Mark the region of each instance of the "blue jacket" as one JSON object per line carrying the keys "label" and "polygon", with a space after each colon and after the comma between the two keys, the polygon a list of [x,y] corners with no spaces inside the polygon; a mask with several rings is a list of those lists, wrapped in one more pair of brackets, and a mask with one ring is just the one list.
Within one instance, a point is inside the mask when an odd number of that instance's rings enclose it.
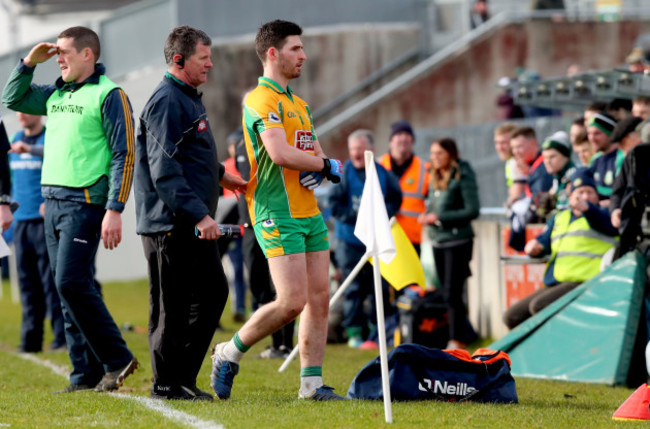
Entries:
{"label": "blue jacket", "polygon": [[[19,221],[37,219],[41,218],[39,209],[41,204],[44,200],[41,194],[41,174],[43,158],[29,153],[9,153],[10,166],[12,173],[12,198],[19,203],[19,207],[14,216],[14,220]],[[19,131],[12,139],[12,143],[20,141],[42,147],[44,144],[45,128],[39,135],[32,136],[25,136],[24,130]]]}
{"label": "blue jacket", "polygon": [[[365,180],[365,169],[355,169],[350,160],[344,162],[342,180],[340,184],[332,187],[329,196],[329,204],[335,223],[335,232],[338,239],[354,245],[363,246],[361,242],[354,234],[358,211]],[[402,192],[397,177],[380,165],[375,163],[380,186],[385,199],[387,213],[389,218],[398,213],[402,200]]]}
{"label": "blue jacket", "polygon": [[214,217],[217,207],[219,191],[219,182],[224,173],[224,166],[218,162],[216,146],[200,93],[193,87],[184,83],[167,73],[146,104],[141,115],[136,147],[135,182],[135,197],[137,222],[136,233],[141,234],[153,234],[171,231],[180,226],[195,225],[207,215]]}

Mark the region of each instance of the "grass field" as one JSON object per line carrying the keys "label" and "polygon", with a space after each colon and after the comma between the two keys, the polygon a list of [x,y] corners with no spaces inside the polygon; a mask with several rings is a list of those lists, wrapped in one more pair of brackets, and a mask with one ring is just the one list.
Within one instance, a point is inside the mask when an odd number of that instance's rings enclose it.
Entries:
{"label": "grass field", "polygon": [[[128,379],[118,395],[89,392],[54,396],[50,392],[66,387],[67,380],[49,368],[21,357],[15,351],[18,344],[20,324],[20,306],[11,302],[9,288],[5,281],[4,298],[0,300],[0,428],[46,428],[53,427],[74,428],[103,427],[140,428],[210,427],[243,428],[354,428],[384,427],[407,428],[595,428],[648,426],[643,422],[618,422],[611,419],[612,412],[632,393],[631,389],[597,385],[516,379],[520,405],[494,405],[467,403],[411,402],[392,403],[393,425],[385,424],[383,402],[353,401],[333,403],[314,403],[298,400],[299,366],[295,361],[282,375],[276,371],[282,361],[256,360],[255,356],[271,341],[264,341],[253,348],[242,361],[241,372],[236,378],[231,400],[211,403],[192,403],[176,401],[148,401],[149,407],[132,397],[148,398],[151,376],[146,334],[137,330],[124,333],[126,341],[141,363],[141,369]],[[145,327],[147,322],[147,285],[145,281],[104,284],[104,292],[107,303],[118,324],[129,323],[136,327]],[[376,352],[352,350],[343,345],[328,345],[324,367],[324,382],[335,387],[339,393],[345,394],[354,376],[364,364],[376,356]],[[67,353],[44,352],[34,355],[37,359],[70,369]],[[229,339],[239,325],[232,324],[228,305],[223,320],[224,331],[216,333],[215,340]],[[209,384],[210,361],[207,355],[198,382],[200,388],[211,392]],[[151,403],[155,404],[163,409],[151,409]],[[52,336],[48,331],[46,345]]]}

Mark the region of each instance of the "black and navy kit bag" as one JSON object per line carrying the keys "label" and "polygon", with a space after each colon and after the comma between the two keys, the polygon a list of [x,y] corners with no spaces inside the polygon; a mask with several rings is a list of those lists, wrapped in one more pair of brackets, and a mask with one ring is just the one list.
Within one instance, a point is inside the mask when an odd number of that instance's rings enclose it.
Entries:
{"label": "black and navy kit bag", "polygon": [[[505,352],[479,348],[471,357],[466,350],[445,350],[430,348],[415,344],[403,344],[392,350],[388,355],[391,398],[398,401],[418,400],[465,401],[500,403],[518,403],[515,382],[510,372],[510,358]],[[360,399],[383,400],[380,361],[378,357],[368,363],[356,376],[352,382],[347,394],[349,398]]]}

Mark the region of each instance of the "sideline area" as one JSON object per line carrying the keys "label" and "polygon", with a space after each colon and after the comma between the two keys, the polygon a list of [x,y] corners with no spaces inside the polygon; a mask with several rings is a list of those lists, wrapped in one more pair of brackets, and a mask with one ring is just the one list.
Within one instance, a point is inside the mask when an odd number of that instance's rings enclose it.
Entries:
{"label": "sideline area", "polygon": [[[165,402],[151,399],[146,397],[138,396],[114,392],[116,393],[109,393],[110,396],[121,399],[132,401],[158,413],[163,417],[167,419],[172,420],[185,426],[200,429],[224,429],[224,425],[211,421],[207,421],[182,411],[174,409]],[[48,368],[54,373],[67,379],[68,378],[69,368],[55,364],[47,360],[40,359],[32,354],[24,353],[11,353],[18,357],[44,367]]]}

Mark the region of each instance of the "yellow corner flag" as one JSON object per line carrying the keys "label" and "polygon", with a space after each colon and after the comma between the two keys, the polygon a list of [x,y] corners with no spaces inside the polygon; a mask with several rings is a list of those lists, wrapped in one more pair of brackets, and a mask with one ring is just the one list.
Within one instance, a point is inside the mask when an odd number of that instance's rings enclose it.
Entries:
{"label": "yellow corner flag", "polygon": [[[396,250],[395,256],[389,264],[380,261],[380,271],[382,275],[396,290],[400,290],[408,285],[417,284],[423,288],[426,287],[425,275],[419,258],[415,249],[403,230],[399,223],[391,219],[392,223],[391,230]],[[372,257],[370,260],[372,264]]]}

